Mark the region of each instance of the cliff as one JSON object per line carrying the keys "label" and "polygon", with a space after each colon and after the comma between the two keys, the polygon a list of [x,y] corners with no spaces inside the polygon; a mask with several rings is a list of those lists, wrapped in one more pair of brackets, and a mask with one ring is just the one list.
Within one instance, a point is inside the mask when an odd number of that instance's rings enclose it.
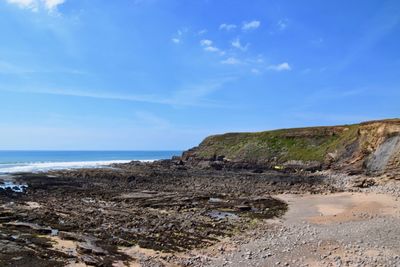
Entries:
{"label": "cliff", "polygon": [[209,136],[198,146],[183,153],[182,160],[195,165],[211,162],[215,165],[219,162],[232,165],[247,166],[251,165],[264,168],[287,169],[332,169],[341,170],[353,173],[364,173],[372,175],[379,175],[383,174],[394,175],[400,174],[400,118],[387,120],[373,121],[350,125],[285,129],[251,133],[231,133]]}

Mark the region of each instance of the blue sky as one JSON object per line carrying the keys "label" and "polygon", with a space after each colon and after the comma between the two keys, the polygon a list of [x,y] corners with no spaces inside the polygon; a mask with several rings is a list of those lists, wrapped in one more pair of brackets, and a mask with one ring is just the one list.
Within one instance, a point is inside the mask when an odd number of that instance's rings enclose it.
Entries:
{"label": "blue sky", "polygon": [[351,123],[379,118],[400,117],[400,2],[379,0],[356,1],[214,0],[128,0],[110,1],[88,0],[0,0],[0,149],[185,149],[195,145],[208,135],[230,131],[254,131],[280,128]]}

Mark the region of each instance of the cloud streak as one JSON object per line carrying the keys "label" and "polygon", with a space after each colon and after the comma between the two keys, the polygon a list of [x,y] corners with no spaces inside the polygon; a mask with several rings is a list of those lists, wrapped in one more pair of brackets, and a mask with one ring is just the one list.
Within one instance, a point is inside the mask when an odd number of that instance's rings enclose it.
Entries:
{"label": "cloud streak", "polygon": [[28,66],[24,67],[19,65],[8,63],[10,62],[2,61],[0,59],[0,74],[13,75],[19,75],[40,74],[52,74],[59,73],[75,75],[85,75],[89,73],[85,71],[77,69],[59,68],[57,67],[47,68],[41,68],[37,66],[33,67],[32,66]]}
{"label": "cloud streak", "polygon": [[261,22],[257,20],[254,20],[250,22],[244,22],[242,26],[242,30],[245,31],[253,30],[259,28],[261,26]]}
{"label": "cloud streak", "polygon": [[283,31],[288,27],[289,21],[288,19],[282,19],[277,22],[277,26],[280,31]]}
{"label": "cloud streak", "polygon": [[48,10],[53,10],[57,8],[57,7],[65,2],[65,0],[45,0],[43,1],[45,6]]}
{"label": "cloud streak", "polygon": [[239,60],[233,57],[230,57],[225,60],[221,61],[221,64],[233,65],[237,65],[241,63]]}
{"label": "cloud streak", "polygon": [[234,24],[226,24],[224,23],[220,25],[219,28],[220,30],[224,30],[229,31],[236,29],[238,27]]}
{"label": "cloud streak", "polygon": [[0,88],[0,91],[4,91],[22,93],[42,94],[63,96],[80,97],[100,99],[139,102],[151,104],[155,104],[175,106],[216,107],[220,107],[221,105],[208,99],[207,96],[222,88],[224,84],[232,80],[232,77],[226,77],[213,81],[209,81],[196,85],[189,85],[183,89],[177,90],[169,96],[165,96],[152,94],[134,94],[112,93],[103,91],[101,92],[96,92],[83,90],[67,89],[62,88],[56,89],[20,89],[14,90],[6,88]]}
{"label": "cloud streak", "polygon": [[8,0],[6,1],[10,4],[14,4],[21,8],[30,9],[34,11],[37,11],[38,9],[38,1],[34,0]]}
{"label": "cloud streak", "polygon": [[182,42],[183,36],[188,30],[187,28],[183,28],[183,29],[177,31],[176,34],[175,33],[171,39],[171,41],[175,44],[180,44]]}
{"label": "cloud streak", "polygon": [[272,65],[268,66],[268,69],[280,72],[281,71],[290,71],[292,69],[290,65],[288,64],[290,63],[284,62],[283,63],[275,65]]}
{"label": "cloud streak", "polygon": [[7,0],[8,3],[11,4],[17,5],[19,8],[28,9],[35,12],[39,11],[40,9],[44,9],[50,12],[55,11],[57,10],[58,6],[59,6],[65,2],[67,0]]}
{"label": "cloud streak", "polygon": [[234,42],[233,40],[231,44],[233,47],[243,51],[246,51],[248,49],[249,45],[249,43],[245,44],[247,45],[242,45],[239,38],[235,39]]}
{"label": "cloud streak", "polygon": [[222,56],[224,53],[224,51],[222,51],[218,48],[215,46],[213,46],[213,42],[212,40],[204,39],[200,41],[200,45],[202,46],[205,51],[210,52],[219,52]]}
{"label": "cloud streak", "polygon": [[221,50],[219,48],[212,46],[208,46],[204,48],[205,51],[212,52],[218,52]]}
{"label": "cloud streak", "polygon": [[207,39],[204,39],[200,41],[201,46],[210,46],[214,43],[212,41]]}
{"label": "cloud streak", "polygon": [[172,38],[171,41],[176,44],[179,44],[180,43],[180,39],[178,38]]}

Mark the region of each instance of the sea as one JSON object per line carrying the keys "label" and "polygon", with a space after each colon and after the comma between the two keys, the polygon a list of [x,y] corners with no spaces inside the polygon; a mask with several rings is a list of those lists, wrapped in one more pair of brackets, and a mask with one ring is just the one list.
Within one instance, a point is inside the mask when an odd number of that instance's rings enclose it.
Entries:
{"label": "sea", "polygon": [[168,159],[176,155],[181,155],[182,151],[0,151],[0,174],[9,174],[21,172],[39,172],[53,170],[84,168],[95,168],[106,167],[115,163],[126,163],[133,160],[144,161],[151,161],[163,159]]}

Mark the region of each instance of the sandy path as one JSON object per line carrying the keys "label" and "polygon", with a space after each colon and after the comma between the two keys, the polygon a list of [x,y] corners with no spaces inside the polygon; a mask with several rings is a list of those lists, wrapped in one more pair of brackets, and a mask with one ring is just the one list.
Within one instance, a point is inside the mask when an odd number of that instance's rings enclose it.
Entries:
{"label": "sandy path", "polygon": [[275,228],[261,233],[254,233],[256,237],[249,242],[244,244],[239,243],[234,251],[228,252],[224,255],[219,255],[211,260],[210,266],[400,266],[400,202],[393,197],[388,195],[372,193],[340,193],[327,195],[283,195],[277,196],[289,203],[289,210],[281,220],[273,222]]}

